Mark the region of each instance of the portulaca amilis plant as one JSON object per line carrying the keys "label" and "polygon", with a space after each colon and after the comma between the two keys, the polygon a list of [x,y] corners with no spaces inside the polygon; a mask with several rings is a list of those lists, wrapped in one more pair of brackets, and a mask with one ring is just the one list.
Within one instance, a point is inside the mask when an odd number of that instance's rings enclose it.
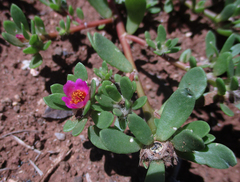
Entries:
{"label": "portulaca amilis plant", "polygon": [[[198,120],[184,125],[194,108],[197,100],[204,95],[208,82],[212,81],[213,76],[209,79],[203,69],[205,65],[197,65],[196,61],[189,50],[184,52],[180,59],[184,62],[190,62],[190,67],[186,66],[180,62],[173,61],[173,64],[187,71],[179,84],[178,88],[163,105],[159,111],[151,107],[145,95],[131,51],[128,40],[147,46],[156,54],[169,61],[174,60],[166,54],[177,52],[181,49],[178,45],[178,37],[172,40],[166,38],[166,31],[162,25],[158,25],[157,38],[153,41],[148,31],[144,32],[146,41],[133,35],[138,28],[147,10],[153,12],[157,1],[135,0],[115,1],[98,0],[100,1],[89,0],[90,3],[105,19],[90,23],[82,23],[84,17],[80,9],[75,10],[78,16],[74,19],[74,12],[72,7],[67,8],[66,1],[40,1],[57,11],[67,13],[66,24],[62,19],[56,33],[46,33],[42,19],[36,16],[31,22],[31,30],[22,11],[14,4],[11,8],[11,14],[14,22],[10,21],[4,22],[6,33],[2,34],[5,39],[14,45],[21,47],[28,46],[23,51],[27,54],[34,54],[30,65],[31,69],[40,66],[43,60],[39,52],[47,49],[52,41],[44,42],[48,39],[82,30],[82,29],[115,22],[117,34],[123,49],[124,54],[109,40],[98,33],[88,34],[88,38],[92,46],[103,62],[101,68],[93,68],[97,79],[90,80],[85,66],[80,62],[74,67],[73,74],[68,74],[66,85],[54,84],[50,88],[52,93],[43,99],[50,108],[61,110],[72,110],[74,115],[64,123],[63,131],[71,132],[73,136],[78,136],[83,130],[90,117],[94,123],[88,128],[89,140],[98,148],[118,154],[126,154],[139,152],[139,164],[144,166],[148,169],[145,182],[165,181],[165,167],[178,165],[179,157],[188,160],[215,168],[223,169],[236,165],[237,161],[233,152],[227,147],[219,143],[214,143],[215,137],[210,133],[210,126],[204,121]],[[208,62],[206,67],[213,68],[215,78],[226,72],[230,75],[227,83],[231,86],[229,90],[234,90],[238,85],[234,72],[235,68],[232,58],[239,53],[232,47],[234,42],[230,36],[224,48],[219,53],[215,46],[215,38],[210,31],[207,35],[206,41]],[[218,95],[223,96],[226,92],[223,81],[219,78],[211,82],[218,90]],[[127,11],[126,27],[115,4],[125,4]],[[111,65],[123,74],[114,74],[107,65]],[[145,116],[141,117],[134,112],[141,108]],[[172,6],[171,1],[165,4],[166,10]],[[77,26],[72,28],[69,23],[73,23]],[[224,63],[225,58],[230,61]]]}

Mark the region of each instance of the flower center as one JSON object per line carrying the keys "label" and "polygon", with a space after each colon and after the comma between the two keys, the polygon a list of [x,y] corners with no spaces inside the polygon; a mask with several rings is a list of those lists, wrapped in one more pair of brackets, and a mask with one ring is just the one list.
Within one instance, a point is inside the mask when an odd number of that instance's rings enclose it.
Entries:
{"label": "flower center", "polygon": [[71,96],[71,100],[70,103],[72,104],[76,104],[83,101],[86,96],[86,93],[80,90],[77,90],[73,92]]}

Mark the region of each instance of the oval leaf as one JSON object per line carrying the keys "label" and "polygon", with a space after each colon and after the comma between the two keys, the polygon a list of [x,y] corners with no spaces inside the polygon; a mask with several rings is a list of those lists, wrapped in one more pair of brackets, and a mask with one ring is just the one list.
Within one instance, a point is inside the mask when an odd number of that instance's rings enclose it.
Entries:
{"label": "oval leaf", "polygon": [[115,67],[121,71],[126,72],[132,72],[133,69],[132,66],[119,49],[109,40],[101,35],[97,33],[95,33],[93,39],[93,47],[96,51],[99,56],[109,64],[114,67]]}
{"label": "oval leaf", "polygon": [[144,182],[164,182],[165,180],[165,166],[163,162],[164,161],[151,161],[151,162],[148,169],[145,180]]}
{"label": "oval leaf", "polygon": [[130,130],[133,134],[139,141],[145,145],[150,145],[153,141],[153,136],[151,130],[145,121],[140,117],[135,114],[129,114],[128,117],[128,125]]}
{"label": "oval leaf", "polygon": [[29,66],[31,69],[39,67],[42,63],[43,62],[42,57],[38,52],[37,54],[33,55],[33,57],[32,58]]}
{"label": "oval leaf", "polygon": [[74,136],[78,136],[83,130],[86,124],[87,120],[85,117],[84,119],[83,119],[77,123],[73,130],[72,131],[72,135]]}
{"label": "oval leaf", "polygon": [[226,105],[224,103],[220,103],[220,107],[223,112],[227,115],[232,117],[233,115],[234,117],[234,112]]}
{"label": "oval leaf", "polygon": [[112,16],[112,12],[108,5],[108,4],[107,0],[88,0],[88,1],[91,5],[92,6],[93,6],[100,15],[105,18],[110,18]]}
{"label": "oval leaf", "polygon": [[21,28],[21,23],[22,23],[27,31],[29,31],[29,28],[27,20],[24,14],[20,8],[15,4],[12,4],[10,10],[11,15],[13,19],[13,20],[20,30]]}
{"label": "oval leaf", "polygon": [[124,98],[127,98],[125,99],[130,100],[132,98],[133,94],[133,92],[132,83],[128,77],[125,76],[121,78],[120,82],[120,86],[121,92]]}
{"label": "oval leaf", "polygon": [[216,77],[217,76],[221,75],[227,71],[228,66],[228,62],[231,58],[232,59],[231,53],[229,52],[225,52],[221,54],[220,53],[219,57],[218,57],[216,62],[213,67],[213,73]]}
{"label": "oval leaf", "polygon": [[78,78],[83,79],[81,80],[85,81],[89,78],[88,77],[87,71],[85,67],[82,63],[79,62],[79,64],[78,62],[74,69],[74,76],[76,76]]}
{"label": "oval leaf", "polygon": [[99,136],[100,129],[99,129],[95,126],[90,126],[88,129],[88,135],[89,139],[92,143],[94,145],[98,148],[108,151],[109,151],[102,142]]}
{"label": "oval leaf", "polygon": [[205,73],[203,69],[199,67],[195,67],[195,68],[190,69],[182,78],[178,88],[189,88],[194,94],[196,99],[198,99],[204,92],[206,88],[207,84],[207,78]]}
{"label": "oval leaf", "polygon": [[69,131],[73,130],[78,123],[78,120],[73,120],[69,119],[71,120],[67,120],[63,127],[63,131],[65,132],[69,132]]}
{"label": "oval leaf", "polygon": [[114,117],[112,113],[105,111],[101,111],[103,112],[95,112],[92,114],[92,118],[94,122],[98,128],[103,129],[108,128],[112,123],[114,119]]}
{"label": "oval leaf", "polygon": [[135,110],[139,109],[144,106],[147,101],[147,96],[143,96],[139,98],[134,102],[134,103],[132,107],[133,110]]}
{"label": "oval leaf", "polygon": [[192,112],[195,104],[195,98],[192,92],[188,89],[177,89],[171,96],[167,101],[167,102],[162,112],[161,118],[160,119],[156,119],[154,120],[160,120],[156,122],[159,124],[157,125],[156,138],[160,141],[165,141],[171,137],[181,125],[185,122]]}
{"label": "oval leaf", "polygon": [[118,130],[114,129],[104,129],[100,131],[100,138],[103,143],[109,150],[110,151],[119,154],[125,154],[134,153],[140,150],[140,146],[137,141],[136,139],[131,136],[129,136]]}

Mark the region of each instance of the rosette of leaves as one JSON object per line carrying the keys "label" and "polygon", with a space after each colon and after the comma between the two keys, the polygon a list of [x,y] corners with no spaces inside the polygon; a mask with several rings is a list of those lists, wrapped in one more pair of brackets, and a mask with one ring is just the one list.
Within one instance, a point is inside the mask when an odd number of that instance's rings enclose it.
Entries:
{"label": "rosette of leaves", "polygon": [[43,42],[40,38],[40,36],[46,34],[45,27],[43,22],[40,17],[36,16],[35,15],[34,20],[31,20],[31,31],[26,18],[24,14],[20,8],[16,5],[12,3],[10,10],[11,15],[13,19],[13,22],[7,20],[3,22],[3,25],[6,32],[2,33],[3,38],[11,44],[20,47],[28,47],[22,50],[26,54],[33,54],[32,60],[31,60],[30,64],[30,68],[35,68],[41,65],[42,63],[42,57],[39,52],[39,51],[44,50],[42,51],[46,50],[50,45],[51,43],[50,39],[48,42],[44,43]]}
{"label": "rosette of leaves", "polygon": [[145,36],[146,42],[148,45],[149,46],[155,50],[153,52],[158,55],[160,55],[172,53],[178,52],[181,48],[177,46],[176,46],[178,42],[179,39],[177,38],[172,39],[174,40],[168,39],[167,41],[166,36],[166,32],[165,28],[161,25],[159,25],[158,28],[157,32],[157,36],[155,40],[156,41],[151,40],[151,37],[149,32],[147,31],[145,32]]}
{"label": "rosette of leaves", "polygon": [[[227,92],[231,92],[237,90],[239,87],[239,83],[238,81],[240,73],[240,58],[239,54],[240,52],[239,47],[240,49],[240,45],[239,43],[235,45],[234,44],[234,43],[236,39],[235,33],[228,37],[220,51],[219,49],[218,51],[216,44],[216,38],[213,32],[209,31],[206,36],[205,40],[206,44],[206,55],[208,59],[208,63],[211,68],[212,66],[212,70],[213,76],[217,77],[215,81],[216,82],[209,82],[218,89],[217,95],[220,97],[224,96]],[[224,113],[230,116],[233,116],[234,114],[227,105],[222,102],[221,101],[220,106],[220,107]],[[221,76],[225,74],[227,75],[226,79]]]}
{"label": "rosette of leaves", "polygon": [[[91,105],[96,89],[96,82],[93,80],[91,84],[90,91],[90,98],[84,108],[85,109],[81,109],[80,115],[80,117],[78,112],[76,113],[77,117],[74,116],[68,120],[67,120],[65,124],[64,123],[63,131],[66,132],[72,131],[72,135],[75,136],[79,135],[82,131],[88,119],[88,117],[87,113],[89,112]],[[59,84],[54,84],[50,87],[52,94],[43,98],[46,104],[50,107],[54,109],[61,110],[70,110],[72,109],[68,108],[62,98],[66,96],[64,92],[63,91],[63,85]],[[74,70],[74,74],[68,74],[67,79],[75,82],[78,78],[83,79],[81,80],[85,81],[89,78],[88,77],[87,71],[85,67],[82,63],[79,63],[75,66]]]}

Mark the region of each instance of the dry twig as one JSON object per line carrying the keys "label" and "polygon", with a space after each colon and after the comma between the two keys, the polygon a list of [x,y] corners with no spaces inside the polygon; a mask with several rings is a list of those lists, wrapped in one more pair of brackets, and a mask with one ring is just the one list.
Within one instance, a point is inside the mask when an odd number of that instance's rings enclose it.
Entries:
{"label": "dry twig", "polygon": [[33,162],[29,159],[30,164],[31,164],[41,177],[43,175],[43,173]]}
{"label": "dry twig", "polygon": [[26,132],[34,132],[38,133],[40,131],[36,130],[18,130],[20,131],[16,131],[8,133],[0,137],[0,139],[2,139],[8,136],[19,133]]}

